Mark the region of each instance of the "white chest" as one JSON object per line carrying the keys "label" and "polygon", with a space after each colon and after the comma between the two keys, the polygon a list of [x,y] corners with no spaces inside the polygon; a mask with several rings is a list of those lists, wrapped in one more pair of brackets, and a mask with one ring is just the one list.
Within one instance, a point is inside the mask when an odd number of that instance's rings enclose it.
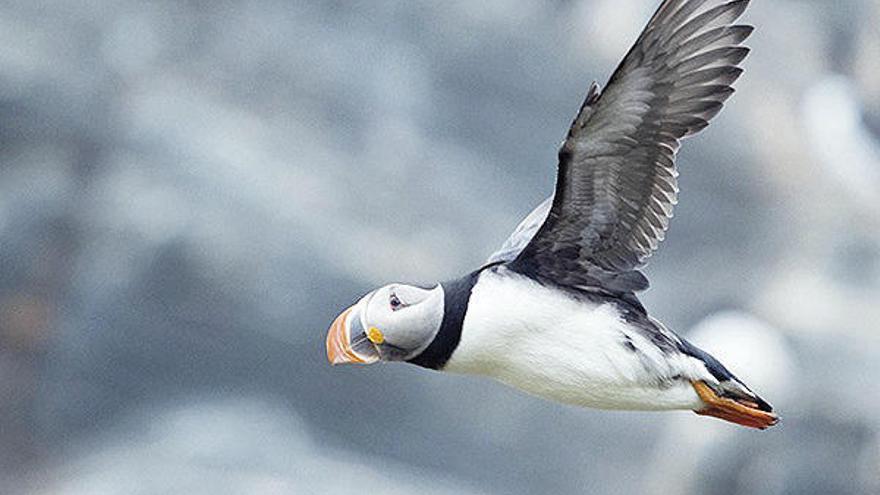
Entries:
{"label": "white chest", "polygon": [[[615,306],[610,304],[593,304],[572,298],[560,291],[543,286],[525,277],[502,273],[484,272],[472,293],[459,345],[444,369],[453,372],[489,376],[529,393],[556,401],[591,407],[622,409],[663,409],[690,408],[700,404],[688,382],[670,379],[694,366],[693,359],[682,356],[667,357],[623,319]],[[638,353],[627,346],[627,340],[638,348]]]}

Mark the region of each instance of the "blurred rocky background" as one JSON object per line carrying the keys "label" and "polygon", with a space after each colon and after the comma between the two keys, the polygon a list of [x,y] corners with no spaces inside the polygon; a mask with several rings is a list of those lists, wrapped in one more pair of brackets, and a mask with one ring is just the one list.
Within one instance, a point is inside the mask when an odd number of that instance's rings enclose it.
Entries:
{"label": "blurred rocky background", "polygon": [[880,0],[756,0],[745,18],[757,26],[746,74],[728,108],[703,135],[688,141],[680,156],[682,197],[668,240],[647,269],[654,287],[642,297],[653,314],[715,353],[778,407],[784,422],[769,432],[749,432],[685,412],[664,414],[588,411],[540,401],[492,383],[397,365],[360,369],[330,369],[322,346],[326,328],[338,311],[375,286],[393,280],[427,283],[473,270],[553,187],[556,148],[592,79],[604,82],[656,7],[657,0],[87,1],[0,1],[0,492],[30,494],[300,493],[453,494],[880,494],[880,60]]}

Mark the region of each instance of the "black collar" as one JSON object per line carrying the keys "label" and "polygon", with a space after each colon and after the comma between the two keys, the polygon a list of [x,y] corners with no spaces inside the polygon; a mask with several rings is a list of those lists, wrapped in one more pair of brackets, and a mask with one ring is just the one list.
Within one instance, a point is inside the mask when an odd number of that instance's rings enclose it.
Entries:
{"label": "black collar", "polygon": [[452,355],[459,343],[463,324],[472,290],[478,279],[482,269],[456,280],[441,283],[444,293],[444,312],[441,326],[430,345],[421,353],[407,362],[427,368],[438,370],[442,369]]}

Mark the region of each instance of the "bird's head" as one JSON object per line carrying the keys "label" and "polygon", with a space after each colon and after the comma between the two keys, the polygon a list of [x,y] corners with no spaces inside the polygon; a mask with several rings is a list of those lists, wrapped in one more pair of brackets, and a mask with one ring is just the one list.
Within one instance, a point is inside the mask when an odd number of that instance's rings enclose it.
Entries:
{"label": "bird's head", "polygon": [[444,310],[444,292],[441,284],[430,290],[402,284],[391,284],[370,292],[351,307],[342,312],[335,320],[329,329],[326,342],[328,359],[331,364],[369,364],[379,361],[404,361],[414,358],[430,345],[440,328]]}

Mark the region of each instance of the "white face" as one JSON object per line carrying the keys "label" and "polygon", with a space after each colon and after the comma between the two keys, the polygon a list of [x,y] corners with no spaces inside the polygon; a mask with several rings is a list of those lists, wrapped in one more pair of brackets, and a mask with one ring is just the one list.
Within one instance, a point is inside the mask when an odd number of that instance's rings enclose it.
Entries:
{"label": "white face", "polygon": [[432,342],[442,323],[444,294],[441,285],[429,290],[402,284],[391,284],[369,293],[337,319],[328,335],[328,357],[334,363],[369,363],[377,360],[390,361],[400,361],[410,359],[418,355]]}

